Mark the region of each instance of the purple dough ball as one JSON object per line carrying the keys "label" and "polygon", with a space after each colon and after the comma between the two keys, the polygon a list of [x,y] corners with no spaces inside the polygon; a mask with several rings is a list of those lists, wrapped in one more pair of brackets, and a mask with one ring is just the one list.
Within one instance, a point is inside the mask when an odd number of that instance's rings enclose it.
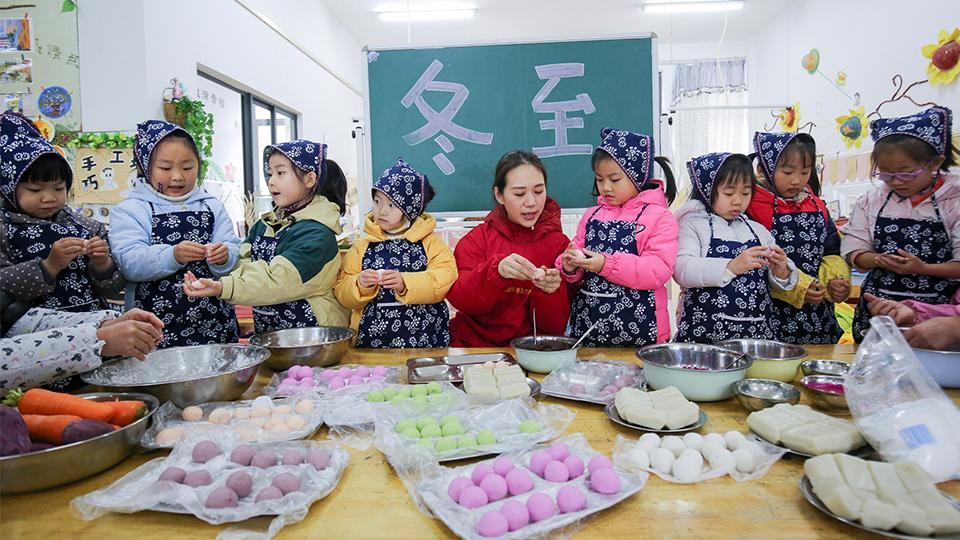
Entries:
{"label": "purple dough ball", "polygon": [[613,465],[611,461],[605,456],[601,455],[597,455],[592,458],[589,462],[587,468],[591,474],[595,472],[600,469],[607,468],[612,469]]}
{"label": "purple dough ball", "polygon": [[303,379],[310,377],[311,379],[313,376],[313,372],[310,366],[300,366],[298,372],[298,378]]}
{"label": "purple dough ball", "polygon": [[507,483],[503,477],[495,474],[490,474],[483,478],[479,486],[487,495],[489,502],[497,501],[504,498],[508,491]]}
{"label": "purple dough ball", "polygon": [[263,501],[274,500],[282,498],[284,494],[281,490],[271,484],[260,491],[255,499],[255,502],[259,502]]}
{"label": "purple dough ball", "polygon": [[497,537],[507,533],[509,529],[508,519],[501,512],[495,511],[490,511],[485,513],[477,523],[477,530],[480,535],[484,537]]}
{"label": "purple dough ball", "polygon": [[497,475],[505,477],[509,471],[513,470],[515,466],[511,459],[502,455],[493,462],[493,467],[494,471]]}
{"label": "purple dough ball", "polygon": [[515,531],[529,524],[530,520],[529,511],[524,503],[514,500],[506,503],[500,508],[500,512],[506,517],[510,531]]}
{"label": "purple dough ball", "polygon": [[556,505],[551,497],[544,493],[535,493],[528,498],[527,502],[527,506],[530,518],[534,522],[541,521],[555,514],[557,509]]}
{"label": "purple dough ball", "polygon": [[294,474],[287,472],[283,472],[275,476],[272,481],[271,484],[279,489],[284,495],[300,489],[301,484],[300,477]]}
{"label": "purple dough ball", "polygon": [[331,379],[329,384],[330,388],[335,390],[340,389],[345,387],[345,382],[343,378],[338,376],[332,379]]}
{"label": "purple dough ball", "polygon": [[215,442],[208,440],[204,440],[195,445],[192,451],[192,460],[197,463],[205,463],[221,453],[221,449]]}
{"label": "purple dough ball", "polygon": [[586,390],[584,385],[580,384],[574,384],[569,387],[570,392],[576,395],[582,395],[586,393]]}
{"label": "purple dough ball", "polygon": [[225,484],[226,487],[234,491],[238,497],[242,498],[247,496],[252,492],[253,480],[249,474],[243,471],[236,471],[229,476]]}
{"label": "purple dough ball", "polygon": [[211,474],[207,471],[202,469],[188,473],[183,480],[183,484],[192,487],[197,487],[211,484],[213,481]]}
{"label": "purple dough ball", "polygon": [[458,500],[459,504],[464,507],[470,509],[478,508],[487,504],[488,502],[488,498],[485,491],[479,487],[471,485],[464,488],[460,494]]}
{"label": "purple dough ball", "polygon": [[568,513],[580,511],[586,507],[586,495],[579,488],[571,486],[565,486],[558,491],[556,498],[558,507],[562,513]]}
{"label": "purple dough ball", "polygon": [[287,450],[283,455],[281,461],[282,465],[298,465],[304,463],[304,456],[300,451],[296,450]]}
{"label": "purple dough ball", "polygon": [[230,461],[237,464],[245,466],[249,466],[256,453],[256,451],[251,445],[241,444],[233,449],[230,455]]}
{"label": "purple dough ball", "polygon": [[546,450],[554,460],[561,461],[565,460],[570,454],[568,447],[562,443],[554,443]]}
{"label": "purple dough ball", "polygon": [[230,507],[236,507],[238,504],[238,494],[228,487],[219,487],[212,491],[207,498],[205,505],[208,508],[220,509]]}
{"label": "purple dough ball", "polygon": [[483,479],[487,476],[495,473],[493,467],[487,464],[480,464],[475,467],[471,474],[471,479],[475,485],[479,486]]}
{"label": "purple dough ball", "polygon": [[461,492],[467,487],[473,485],[471,480],[465,476],[460,476],[451,481],[447,489],[448,495],[455,501],[457,501]]}
{"label": "purple dough ball", "polygon": [[545,468],[553,459],[551,455],[546,451],[540,450],[531,455],[529,469],[539,476],[542,476]]}
{"label": "purple dough ball", "polygon": [[176,467],[171,467],[167,469],[160,475],[159,480],[169,481],[177,483],[183,483],[185,478],[187,475],[186,471],[180,468]]}
{"label": "purple dough ball", "polygon": [[348,381],[349,381],[349,385],[353,386],[360,385],[364,383],[364,381],[362,377],[358,375],[353,375],[355,376],[350,377]]}
{"label": "purple dough ball", "polygon": [[562,462],[567,468],[570,479],[576,478],[583,474],[584,470],[584,465],[581,459],[574,455],[570,455]]}
{"label": "purple dough ball", "polygon": [[569,472],[563,462],[554,460],[547,464],[544,470],[544,479],[550,482],[559,483],[565,482],[569,480]]}
{"label": "purple dough ball", "polygon": [[278,458],[275,452],[263,450],[256,453],[252,459],[250,464],[255,467],[265,469],[277,465]]}
{"label": "purple dough ball", "polygon": [[508,487],[508,491],[511,496],[529,492],[533,487],[533,482],[531,477],[524,469],[517,468],[508,472],[505,478]]}
{"label": "purple dough ball", "polygon": [[307,462],[311,465],[318,471],[324,470],[328,465],[330,460],[330,456],[328,453],[316,450],[311,450],[307,457]]}

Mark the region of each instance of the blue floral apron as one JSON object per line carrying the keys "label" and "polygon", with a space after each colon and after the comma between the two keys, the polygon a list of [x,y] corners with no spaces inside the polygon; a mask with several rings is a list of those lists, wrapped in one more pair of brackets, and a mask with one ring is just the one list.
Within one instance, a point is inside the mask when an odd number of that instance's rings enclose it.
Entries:
{"label": "blue floral apron", "polygon": [[[775,334],[768,320],[772,303],[767,282],[769,269],[763,267],[750,270],[737,276],[723,287],[692,288],[684,291],[678,321],[678,333],[673,341],[688,343],[711,343],[731,339],[774,339]],[[745,218],[740,216],[750,230],[754,239],[745,242],[725,241],[715,237],[712,213],[709,217],[710,241],[706,256],[731,260],[747,249],[761,245],[759,239]]]}
{"label": "blue floral apron", "polygon": [[[292,328],[315,327],[319,325],[318,321],[309,302],[304,298],[283,303],[264,306],[253,306],[255,332],[259,334]],[[269,237],[264,234],[259,236],[254,242],[251,248],[251,260],[256,261],[264,261],[268,263],[274,259],[280,237]]]}
{"label": "blue floral apron", "polygon": [[[78,256],[72,260],[68,266],[56,276],[54,290],[42,299],[38,307],[50,309],[77,312],[96,311],[107,307],[94,290],[89,274],[90,269],[88,256]],[[11,258],[15,264],[47,257],[56,241],[70,237],[88,239],[92,237],[89,231],[77,224],[69,222],[59,223],[15,224],[8,219],[8,236],[11,249]]]}
{"label": "blue floral apron", "polygon": [[[773,224],[771,233],[777,243],[800,270],[818,280],[820,266],[824,255],[827,236],[827,223],[819,206],[817,211],[777,214],[777,200],[775,197],[773,208]],[[800,310],[778,299],[773,299],[774,325],[781,339],[787,343],[804,344],[834,344],[838,342],[843,333],[836,319],[835,305],[826,299],[818,304],[804,304]]]}
{"label": "blue floral apron", "polygon": [[[365,306],[360,319],[356,346],[375,348],[440,348],[449,346],[450,341],[449,326],[449,312],[445,302],[407,305],[397,301],[393,290],[381,287],[377,296]],[[421,272],[427,270],[428,259],[422,242],[410,242],[401,238],[371,243],[364,252],[361,269],[392,270],[403,272]]]}
{"label": "blue floral apron", "polygon": [[[911,253],[929,264],[945,263],[953,259],[952,245],[937,204],[935,193],[930,196],[937,220],[919,220],[907,218],[890,218],[880,215],[893,194],[892,190],[878,212],[873,232],[873,250],[878,253],[896,253],[898,248]],[[878,297],[900,301],[911,299],[931,304],[946,304],[960,286],[960,282],[950,279],[921,275],[900,275],[881,268],[874,268],[868,273],[861,287],[861,295],[870,293]],[[853,336],[858,343],[864,338],[863,333],[870,328],[870,317],[865,301],[861,300],[856,307],[853,325]]]}
{"label": "blue floral apron", "polygon": [[[190,271],[198,278],[215,278],[205,261],[193,261],[172,275],[154,281],[138,283],[135,290],[134,306],[154,313],[165,325],[163,339],[157,348],[237,342],[237,321],[233,308],[225,302],[216,298],[193,298],[184,294],[182,286],[186,272]],[[153,245],[163,244],[175,245],[183,241],[191,241],[201,244],[211,243],[214,227],[214,214],[211,210],[174,212],[157,214],[151,202],[151,241]]]}
{"label": "blue floral apron", "polygon": [[[634,289],[610,282],[596,273],[587,271],[580,290],[573,303],[572,312],[571,335],[579,337],[596,322],[601,321],[583,342],[586,347],[597,347],[641,346],[656,343],[657,337],[655,291]],[[585,237],[585,249],[604,254],[621,253],[638,254],[636,235],[645,229],[638,222],[648,205],[644,206],[633,221],[616,220],[602,221],[593,219],[600,208],[595,210],[586,224]]]}

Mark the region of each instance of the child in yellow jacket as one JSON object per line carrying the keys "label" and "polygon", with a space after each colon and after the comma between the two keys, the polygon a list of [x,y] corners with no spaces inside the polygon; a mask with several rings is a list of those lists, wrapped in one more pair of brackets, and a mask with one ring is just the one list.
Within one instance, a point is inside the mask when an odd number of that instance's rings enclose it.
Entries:
{"label": "child in yellow jacket", "polygon": [[374,210],[366,216],[364,226],[366,236],[356,241],[344,257],[335,288],[336,297],[345,308],[352,309],[351,326],[358,331],[356,346],[371,348],[436,348],[449,346],[449,311],[443,299],[459,275],[452,252],[435,231],[436,219],[423,211],[435,193],[427,178],[400,158],[394,166],[384,171],[373,187]]}

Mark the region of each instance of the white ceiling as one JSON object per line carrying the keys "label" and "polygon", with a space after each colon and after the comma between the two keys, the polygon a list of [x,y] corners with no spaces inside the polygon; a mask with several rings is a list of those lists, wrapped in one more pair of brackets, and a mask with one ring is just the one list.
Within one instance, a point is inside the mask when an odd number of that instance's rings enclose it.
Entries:
{"label": "white ceiling", "polygon": [[[657,34],[662,43],[715,42],[720,39],[725,12],[670,14],[650,14],[641,12],[639,0],[459,0],[478,9],[475,18],[467,20],[410,23],[408,41],[408,22],[380,22],[374,9],[384,5],[405,7],[407,0],[323,0],[334,15],[361,44],[372,48],[412,45],[429,45],[601,37],[652,32]],[[747,0],[743,10],[726,12],[729,16],[724,41],[741,41],[753,35],[796,0]],[[424,0],[408,0],[413,8]]]}

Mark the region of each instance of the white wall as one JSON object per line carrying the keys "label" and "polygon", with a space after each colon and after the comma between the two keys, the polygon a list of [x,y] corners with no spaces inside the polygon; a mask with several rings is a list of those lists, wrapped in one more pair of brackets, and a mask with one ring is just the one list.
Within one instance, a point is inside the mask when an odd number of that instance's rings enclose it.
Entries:
{"label": "white wall", "polygon": [[[356,145],[350,135],[353,116],[363,116],[363,98],[352,89],[361,89],[361,46],[332,16],[320,1],[290,0],[280,3],[263,0],[87,0],[78,4],[81,54],[81,89],[84,125],[86,131],[131,131],[142,119],[162,118],[161,92],[175,76],[185,83],[189,92],[196,88],[198,65],[226,78],[230,82],[299,113],[299,136],[328,143],[331,157],[339,162],[348,175],[356,175],[358,169]],[[341,82],[244,7],[246,5],[265,16],[293,41],[298,43],[347,82]]]}
{"label": "white wall", "polygon": [[[846,71],[847,82],[843,89],[851,95],[858,91],[868,113],[893,93],[892,77],[899,72],[907,83],[926,78],[927,61],[919,51],[924,44],[935,43],[939,29],[957,27],[957,12],[956,0],[914,0],[907,2],[888,0],[805,0],[796,2],[749,40],[748,62],[752,67],[748,74],[750,103],[800,103],[801,123],[812,121],[818,125],[812,132],[818,143],[818,150],[827,157],[870,150],[872,145],[868,137],[860,150],[847,151],[836,128],[835,118],[846,114],[853,103],[820,75],[810,75],[800,66],[801,58],[814,48],[820,51],[820,70],[833,81],[838,70]],[[931,100],[960,112],[960,84],[956,83],[946,87],[926,84],[916,88],[910,93],[919,103]],[[918,109],[905,100],[884,107],[881,112],[885,117],[903,115]],[[772,121],[768,110],[757,110],[750,113],[750,130],[760,130]]]}

